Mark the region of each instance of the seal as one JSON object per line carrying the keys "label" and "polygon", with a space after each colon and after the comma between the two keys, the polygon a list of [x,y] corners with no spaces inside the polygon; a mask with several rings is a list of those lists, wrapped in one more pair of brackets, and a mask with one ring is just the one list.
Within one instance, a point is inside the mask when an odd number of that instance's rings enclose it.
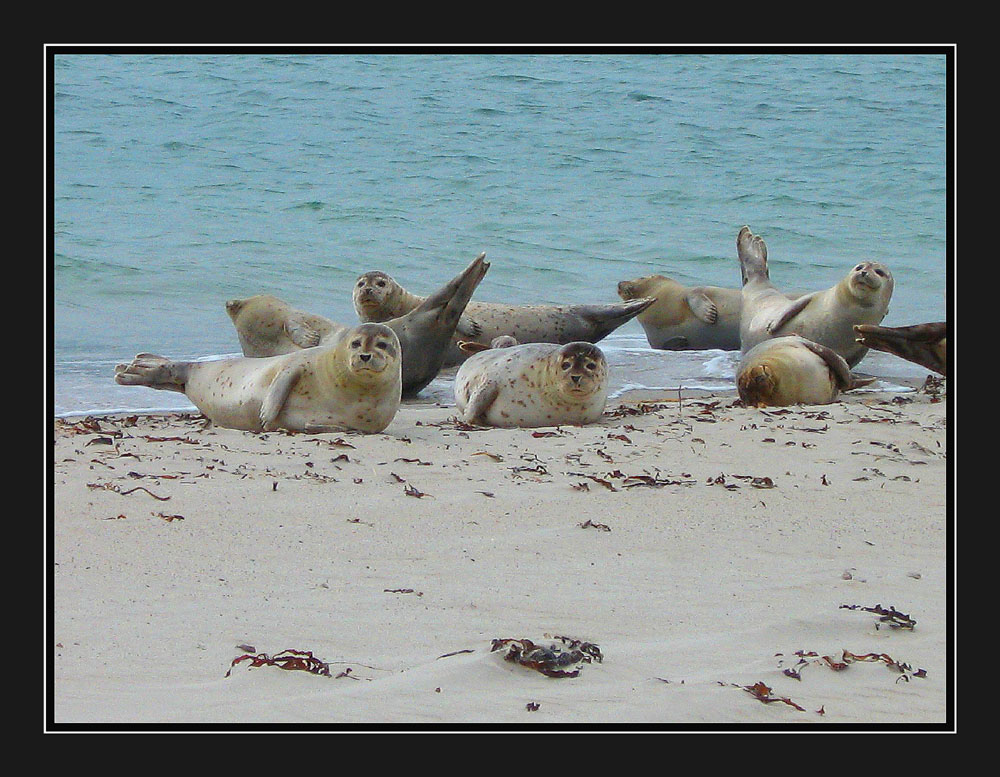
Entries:
{"label": "seal", "polygon": [[650,275],[618,283],[618,294],[626,301],[638,298],[655,298],[655,302],[636,317],[645,332],[650,348],[666,350],[702,350],[707,349],[740,350],[740,315],[742,307],[742,290],[711,286],[686,286],[664,275]]}
{"label": "seal", "polygon": [[[653,304],[655,299],[634,299],[626,303],[566,305],[537,305],[523,306],[473,301],[468,304],[466,311],[467,331],[459,331],[445,358],[444,366],[460,365],[469,355],[457,347],[458,340],[488,344],[497,337],[508,334],[522,344],[545,342],[563,345],[573,342],[597,342]],[[420,304],[422,298],[409,292],[390,276],[380,270],[362,274],[355,285],[353,296],[355,308],[360,320],[384,322],[407,313],[415,305]]]}
{"label": "seal", "polygon": [[[432,381],[440,371],[469,300],[490,266],[482,252],[458,275],[437,291],[400,316],[383,322],[397,334],[402,352],[402,391],[404,396],[415,395]],[[272,356],[322,344],[339,337],[348,328],[317,315],[306,314],[269,295],[259,295],[246,299],[229,300],[225,306],[236,328],[244,356],[255,357]],[[475,322],[467,321],[466,326],[473,338],[481,331]]]}
{"label": "seal", "polygon": [[297,310],[279,298],[268,294],[262,294],[244,298],[231,299],[225,303],[225,308],[236,329],[243,355],[252,358],[276,356],[315,346],[343,333],[347,328],[322,317]]}
{"label": "seal", "polygon": [[894,286],[893,277],[886,266],[878,262],[865,261],[856,265],[836,284],[828,289],[805,294],[793,299],[779,291],[770,280],[767,261],[767,250],[764,241],[744,225],[737,237],[737,249],[743,280],[742,294],[743,304],[740,325],[741,351],[746,351],[768,338],[786,334],[797,334],[809,340],[829,347],[839,353],[852,368],[864,357],[868,349],[856,341],[853,326],[860,324],[879,324],[886,315]]}
{"label": "seal", "polygon": [[492,348],[475,353],[462,364],[455,377],[455,404],[465,422],[500,427],[534,427],[558,425],[583,425],[597,421],[602,415],[607,400],[608,382],[608,366],[603,352],[594,344],[580,341],[563,345],[548,343],[530,343]]}
{"label": "seal", "polygon": [[138,354],[130,364],[118,364],[115,369],[116,383],[183,392],[204,415],[219,426],[250,431],[269,431],[277,428],[307,433],[352,430],[369,433],[381,432],[388,426],[399,408],[401,395],[401,357],[399,339],[387,325],[364,324],[344,331],[331,342],[278,356],[254,358],[240,357],[208,361],[178,361],[147,353]]}
{"label": "seal", "polygon": [[834,401],[840,393],[870,383],[874,378],[857,378],[852,375],[846,361],[832,349],[797,335],[787,335],[764,340],[742,355],[736,380],[739,397],[746,406],[758,407],[800,404],[828,404]]}
{"label": "seal", "polygon": [[901,327],[885,327],[873,325],[857,325],[853,327],[857,337],[857,342],[866,347],[890,353],[934,371],[943,376],[947,377],[947,322],[934,322]]}

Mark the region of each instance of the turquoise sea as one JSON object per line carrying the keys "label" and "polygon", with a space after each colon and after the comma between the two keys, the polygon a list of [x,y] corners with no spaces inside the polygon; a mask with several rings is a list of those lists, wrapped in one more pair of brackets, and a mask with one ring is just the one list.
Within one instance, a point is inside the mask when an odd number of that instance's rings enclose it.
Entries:
{"label": "turquoise sea", "polygon": [[[354,323],[350,286],[362,271],[384,269],[415,294],[431,293],[484,250],[492,265],[475,299],[526,304],[617,301],[617,281],[660,272],[687,284],[740,285],[734,238],[744,223],[767,240],[773,281],[791,292],[828,288],[862,258],[888,264],[896,280],[887,326],[944,320],[949,306],[949,69],[942,49],[847,51],[557,50],[549,53],[411,50],[192,50],[75,50],[54,54],[51,167],[52,401],[55,414],[191,408],[184,395],[114,384],[113,366],[145,350],[181,359],[239,354],[237,337],[222,304],[229,298],[271,292],[299,309]],[[600,343],[611,361],[614,393],[631,387],[732,389],[737,354],[718,351],[651,351],[635,320]],[[875,388],[906,391],[928,372],[889,355],[872,353],[856,369],[879,377]],[[451,382],[446,373],[423,391],[424,398],[451,404]]]}

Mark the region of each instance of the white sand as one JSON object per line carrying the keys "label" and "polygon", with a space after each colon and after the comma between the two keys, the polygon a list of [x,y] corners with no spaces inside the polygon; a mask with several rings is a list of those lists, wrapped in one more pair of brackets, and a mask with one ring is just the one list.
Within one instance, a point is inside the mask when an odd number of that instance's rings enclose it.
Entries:
{"label": "white sand", "polygon": [[[260,435],[205,426],[198,416],[101,417],[98,433],[79,423],[55,422],[53,521],[53,706],[47,711],[54,726],[255,724],[326,725],[529,728],[541,724],[589,724],[601,727],[858,724],[946,725],[951,688],[946,402],[917,395],[854,394],[833,405],[766,411],[733,407],[734,394],[668,400],[656,412],[606,417],[596,426],[540,430],[462,430],[452,408],[405,404],[384,434]],[[581,665],[578,677],[556,679],[504,660],[490,645],[497,638],[544,640],[547,633],[597,644],[604,660]],[[330,676],[239,664],[225,677],[241,645],[272,655],[286,649],[309,651],[330,667]],[[840,672],[818,662],[823,655],[839,660],[844,652],[883,654],[911,669],[902,673],[880,661],[856,661]],[[892,607],[917,621],[913,630],[891,628],[869,612],[840,608],[844,605]],[[763,703],[741,687],[760,682],[797,704]],[[782,673],[798,661],[795,651],[816,652],[795,679]]]}

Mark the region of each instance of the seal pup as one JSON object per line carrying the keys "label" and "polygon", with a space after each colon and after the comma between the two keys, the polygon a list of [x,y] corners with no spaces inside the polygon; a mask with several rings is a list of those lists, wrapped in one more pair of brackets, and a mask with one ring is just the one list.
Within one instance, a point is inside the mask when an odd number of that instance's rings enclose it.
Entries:
{"label": "seal pup", "polygon": [[[404,397],[415,395],[432,381],[440,371],[464,310],[490,265],[485,260],[485,253],[481,253],[458,275],[437,291],[403,314],[385,321],[399,339],[402,352],[402,389]],[[225,305],[236,327],[244,355],[258,357],[276,355],[314,346],[339,336],[347,328],[322,317],[303,313],[273,297],[260,295],[243,300],[231,300]],[[470,336],[476,337],[478,326],[469,323]]]}
{"label": "seal pup", "polygon": [[664,275],[651,275],[619,282],[617,289],[619,296],[626,301],[638,298],[654,298],[656,302],[636,316],[645,333],[650,347],[665,350],[702,350],[707,349],[740,350],[739,328],[742,305],[742,290],[711,286],[688,287]]}
{"label": "seal pup", "polygon": [[345,330],[329,343],[278,356],[255,358],[240,357],[208,361],[177,361],[147,353],[138,354],[130,364],[118,364],[115,369],[116,383],[183,392],[202,413],[219,426],[256,432],[277,429],[311,433],[350,430],[372,433],[384,431],[398,410],[401,396],[401,355],[398,337],[388,326],[377,324],[365,324]]}
{"label": "seal pup", "polygon": [[834,401],[841,391],[847,391],[872,382],[875,378],[858,378],[852,375],[846,361],[832,349],[797,335],[787,335],[764,340],[742,355],[736,380],[739,397],[746,406],[755,407],[801,404],[828,404]]}
{"label": "seal pup", "polygon": [[486,349],[472,355],[460,366],[455,379],[456,406],[467,423],[502,427],[534,427],[560,425],[582,425],[595,422],[601,417],[607,400],[608,382],[608,366],[603,353],[595,344],[580,341],[562,345],[550,343],[530,343]]}
{"label": "seal pup", "polygon": [[797,334],[809,340],[829,347],[839,353],[852,368],[864,357],[868,349],[856,341],[853,327],[857,324],[879,324],[887,313],[894,285],[893,278],[885,264],[867,261],[857,264],[836,284],[828,289],[805,294],[793,299],[779,291],[770,280],[767,262],[767,250],[764,241],[744,225],[737,237],[737,249],[743,281],[742,295],[743,305],[740,323],[741,350],[745,352],[765,339],[785,334]]}
{"label": "seal pup", "polygon": [[[582,341],[596,343],[654,303],[655,299],[638,299],[623,303],[563,305],[532,305],[524,306],[472,301],[467,306],[466,315],[478,328],[478,332],[459,333],[446,355],[444,366],[460,365],[469,355],[456,346],[459,339],[487,344],[498,336],[510,335],[522,344],[542,342],[560,344]],[[355,308],[360,320],[384,322],[407,313],[415,305],[419,304],[422,298],[407,291],[389,275],[379,270],[362,274],[355,285],[353,296]]]}
{"label": "seal pup", "polygon": [[935,322],[901,327],[885,327],[873,325],[855,325],[854,330],[857,336],[857,342],[867,347],[893,354],[936,372],[947,377],[947,322]]}

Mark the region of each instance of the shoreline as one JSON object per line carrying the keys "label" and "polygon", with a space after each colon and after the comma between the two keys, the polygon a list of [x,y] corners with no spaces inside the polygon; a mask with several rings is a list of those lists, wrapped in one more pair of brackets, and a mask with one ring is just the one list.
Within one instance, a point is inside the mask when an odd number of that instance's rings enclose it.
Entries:
{"label": "shoreline", "polygon": [[[674,726],[947,726],[951,710],[948,401],[942,389],[929,393],[847,393],[831,405],[756,410],[737,406],[735,392],[621,397],[594,426],[483,430],[457,421],[454,406],[405,402],[390,427],[380,434],[258,434],[218,428],[191,413],[120,414],[54,422],[52,523],[53,681],[52,726],[392,726],[532,728],[539,725]],[[577,664],[577,676],[555,678],[508,660],[492,646],[526,639],[552,642],[559,634],[599,646],[601,659]],[[287,649],[310,652],[330,675],[237,663],[247,651],[272,657]],[[916,627],[896,628],[862,609],[877,605],[909,615]],[[763,702],[759,684],[794,704]],[[850,668],[834,672],[825,656]]]}

